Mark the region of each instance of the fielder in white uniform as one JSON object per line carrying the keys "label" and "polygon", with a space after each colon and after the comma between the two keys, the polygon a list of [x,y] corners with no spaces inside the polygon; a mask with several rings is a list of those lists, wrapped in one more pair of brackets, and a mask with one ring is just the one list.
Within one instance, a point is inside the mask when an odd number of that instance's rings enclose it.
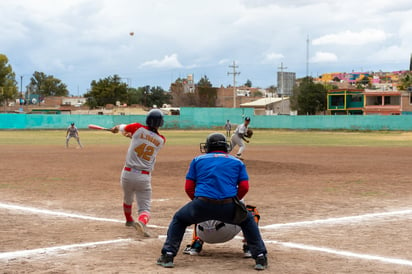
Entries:
{"label": "fielder in white uniform", "polygon": [[81,145],[79,135],[77,127],[75,127],[75,123],[71,123],[71,126],[68,127],[66,133],[66,147],[67,149],[69,145],[69,141],[71,138],[75,138],[77,141],[77,142],[81,149],[83,146]]}
{"label": "fielder in white uniform", "polygon": [[231,138],[231,145],[232,151],[236,145],[240,147],[239,148],[238,151],[236,155],[237,158],[242,159],[242,154],[245,148],[245,144],[242,142],[244,141],[249,144],[249,140],[246,139],[245,136],[248,129],[248,126],[250,122],[250,117],[246,117],[243,124],[238,125]]}
{"label": "fielder in white uniform", "polygon": [[[146,126],[139,123],[134,123],[126,125],[117,125],[110,130],[114,133],[120,132],[125,136],[131,138],[131,142],[126,157],[125,165],[122,171],[120,180],[123,193],[123,208],[126,221],[125,225],[133,227],[145,237],[150,237],[146,229],[147,223],[149,222],[150,216],[152,190],[151,183],[151,172],[153,171],[156,160],[156,156],[166,141],[165,137],[159,134],[158,130],[163,124],[163,113],[157,109],[152,109],[148,114],[146,118]],[[138,219],[136,223],[132,216],[132,205],[135,198],[137,202]]]}

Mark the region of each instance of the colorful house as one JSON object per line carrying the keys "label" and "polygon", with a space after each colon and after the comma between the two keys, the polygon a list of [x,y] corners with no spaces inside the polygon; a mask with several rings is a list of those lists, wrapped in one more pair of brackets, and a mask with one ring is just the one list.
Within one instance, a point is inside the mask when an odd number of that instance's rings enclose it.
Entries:
{"label": "colorful house", "polygon": [[350,114],[369,115],[373,114],[384,115],[400,115],[402,112],[402,96],[401,92],[397,91],[368,90],[358,89],[337,89],[335,90],[329,90],[327,97],[327,110],[333,115],[337,115],[341,114],[345,115]]}
{"label": "colorful house", "polygon": [[363,89],[337,89],[335,90],[330,90],[327,95],[327,110],[333,115],[340,115],[355,114],[362,115],[363,113],[364,102]]}
{"label": "colorful house", "polygon": [[373,114],[388,115],[400,115],[402,111],[402,105],[401,101],[402,97],[400,91],[377,91],[372,90],[364,92],[364,114],[367,115]]}

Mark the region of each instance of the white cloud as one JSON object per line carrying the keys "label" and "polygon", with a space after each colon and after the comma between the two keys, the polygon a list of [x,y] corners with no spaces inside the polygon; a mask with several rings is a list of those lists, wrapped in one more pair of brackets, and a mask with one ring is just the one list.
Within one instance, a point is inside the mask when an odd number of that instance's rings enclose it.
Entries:
{"label": "white cloud", "polygon": [[264,62],[269,62],[269,63],[283,58],[285,57],[281,54],[279,53],[275,53],[274,52],[266,54],[264,58]]}
{"label": "white cloud", "polygon": [[339,59],[337,57],[334,53],[326,52],[316,52],[314,56],[310,59],[310,62],[315,63],[322,63],[331,62],[335,62]]}
{"label": "white cloud", "polygon": [[313,39],[312,44],[315,45],[326,45],[330,44],[343,45],[363,45],[371,43],[381,42],[385,40],[390,36],[382,30],[374,29],[365,29],[359,32],[345,31],[337,33],[325,35],[315,39]]}
{"label": "white cloud", "polygon": [[181,68],[183,67],[181,63],[179,62],[177,54],[173,53],[175,54],[169,55],[171,56],[167,55],[161,60],[155,60],[147,61],[140,65],[140,67],[144,67],[163,68]]}
{"label": "white cloud", "polygon": [[[228,67],[235,59],[241,73],[240,78],[250,79],[254,84],[264,87],[273,84],[273,72],[281,61],[299,76],[305,75],[307,37],[312,38],[310,52],[312,67],[318,73],[343,70],[367,64],[372,70],[379,70],[385,61],[387,68],[395,70],[404,68],[409,62],[412,40],[412,2],[408,0],[349,0],[343,1],[313,0],[211,0],[202,2],[185,0],[170,1],[124,0],[113,1],[79,0],[22,0],[0,1],[1,14],[0,21],[0,53],[6,54],[17,75],[41,71],[49,74],[62,76],[61,80],[71,89],[86,90],[93,79],[115,74],[134,77],[133,82],[142,85],[153,83],[168,88],[174,76],[194,72],[200,75],[215,75],[209,80],[217,86],[231,84],[231,77],[227,76]],[[130,36],[132,30],[135,34]]]}
{"label": "white cloud", "polygon": [[222,59],[220,60],[219,60],[218,64],[221,65],[227,64],[231,61],[228,59]]}

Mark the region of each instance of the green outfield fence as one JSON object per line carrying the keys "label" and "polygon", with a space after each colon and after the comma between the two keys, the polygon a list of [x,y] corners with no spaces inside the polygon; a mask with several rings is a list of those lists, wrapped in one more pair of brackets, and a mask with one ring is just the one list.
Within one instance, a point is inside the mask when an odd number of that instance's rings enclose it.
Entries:
{"label": "green outfield fence", "polygon": [[[180,115],[165,115],[165,121],[164,128],[175,129],[188,129],[223,128],[227,120],[235,125],[243,122],[244,117],[248,116],[251,117],[251,127],[258,129],[299,129],[303,130],[307,129],[326,130],[394,130],[405,131],[412,130],[412,115],[395,115],[391,116],[375,115],[324,115],[302,116],[272,115],[274,116],[255,116],[253,108],[181,108]],[[117,124],[126,124],[134,122],[145,123],[145,115],[88,115],[66,114],[0,114],[0,129],[66,129],[73,121],[79,129],[87,128],[88,124],[96,124],[105,127],[111,127]]]}

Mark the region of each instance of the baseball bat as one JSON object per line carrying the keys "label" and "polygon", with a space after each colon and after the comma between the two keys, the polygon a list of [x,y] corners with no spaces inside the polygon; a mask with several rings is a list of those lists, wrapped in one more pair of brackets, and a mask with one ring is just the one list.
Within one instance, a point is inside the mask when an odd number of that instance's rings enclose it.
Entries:
{"label": "baseball bat", "polygon": [[102,130],[111,131],[111,129],[100,126],[99,125],[89,124],[88,127],[89,129]]}

